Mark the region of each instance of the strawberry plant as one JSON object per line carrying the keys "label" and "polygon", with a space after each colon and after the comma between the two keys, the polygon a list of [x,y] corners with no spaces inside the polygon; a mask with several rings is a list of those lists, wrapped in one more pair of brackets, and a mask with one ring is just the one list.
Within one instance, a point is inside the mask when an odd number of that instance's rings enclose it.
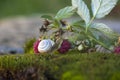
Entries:
{"label": "strawberry plant", "polygon": [[[100,19],[104,17],[110,13],[111,11],[115,6],[118,0],[91,0],[91,6],[92,7],[88,8],[86,2],[85,4],[84,0],[72,0],[72,6],[68,6],[64,8],[59,10],[58,12],[54,17],[49,15],[44,15],[41,17],[45,19],[43,26],[40,29],[40,31],[41,35],[40,40],[47,39],[52,39],[55,45],[52,46],[51,50],[58,50],[59,52],[59,48],[63,45],[61,45],[63,41],[67,39],[71,44],[70,50],[71,49],[77,49],[81,51],[82,52],[91,52],[96,51],[100,52],[104,50],[105,52],[109,52],[109,53],[113,51],[118,37],[119,37],[119,34],[115,32],[106,25],[102,23],[95,23],[94,20],[96,19]],[[79,16],[79,20],[71,22],[70,23],[64,20],[64,19],[72,17],[75,14]],[[49,34],[51,29],[53,34],[47,35],[47,31]],[[99,49],[100,45],[102,48],[102,50]],[[68,35],[64,36],[65,32]],[[42,46],[44,45],[41,45],[38,49]],[[91,10],[91,15],[90,13]],[[42,48],[43,50],[43,47]]]}

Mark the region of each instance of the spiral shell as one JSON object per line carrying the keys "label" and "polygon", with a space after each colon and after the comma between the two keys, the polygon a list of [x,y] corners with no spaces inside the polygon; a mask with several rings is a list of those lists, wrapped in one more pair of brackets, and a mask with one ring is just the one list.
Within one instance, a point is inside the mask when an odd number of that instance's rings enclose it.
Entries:
{"label": "spiral shell", "polygon": [[55,42],[50,39],[47,40],[50,41],[53,47],[55,44]]}
{"label": "spiral shell", "polygon": [[[100,45],[96,45],[95,48],[96,48],[96,52],[105,53],[113,53],[111,51],[106,49]],[[112,48],[112,47],[111,46],[111,48]]]}
{"label": "spiral shell", "polygon": [[41,53],[45,53],[50,51],[54,44],[54,42],[52,40],[48,39],[47,40],[43,40],[39,43],[38,47],[38,51]]}

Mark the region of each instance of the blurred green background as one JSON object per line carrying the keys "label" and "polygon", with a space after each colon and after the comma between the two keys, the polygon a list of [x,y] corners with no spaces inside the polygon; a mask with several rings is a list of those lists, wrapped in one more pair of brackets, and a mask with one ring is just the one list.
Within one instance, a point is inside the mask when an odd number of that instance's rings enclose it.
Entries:
{"label": "blurred green background", "polygon": [[[0,0],[0,18],[11,16],[20,15],[30,15],[34,14],[47,13],[56,13],[59,9],[64,7],[68,5],[71,5],[71,1],[69,0]],[[115,11],[112,12],[116,13],[116,15],[119,15],[120,13],[119,14],[120,10],[120,0],[119,1],[119,3],[117,7],[118,7],[116,11],[116,8]],[[84,0],[89,3],[90,0]]]}
{"label": "blurred green background", "polygon": [[57,10],[70,4],[70,0],[0,0],[0,18],[3,17],[18,15],[29,15],[33,14],[46,13],[53,13],[57,12]]}

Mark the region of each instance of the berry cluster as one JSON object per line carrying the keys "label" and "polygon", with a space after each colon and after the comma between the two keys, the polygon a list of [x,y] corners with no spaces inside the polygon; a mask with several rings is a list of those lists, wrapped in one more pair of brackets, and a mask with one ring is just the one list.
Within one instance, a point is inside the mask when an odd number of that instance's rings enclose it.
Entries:
{"label": "berry cluster", "polygon": [[71,47],[71,45],[69,41],[67,40],[63,40],[63,41],[60,48],[57,50],[61,53],[66,53]]}

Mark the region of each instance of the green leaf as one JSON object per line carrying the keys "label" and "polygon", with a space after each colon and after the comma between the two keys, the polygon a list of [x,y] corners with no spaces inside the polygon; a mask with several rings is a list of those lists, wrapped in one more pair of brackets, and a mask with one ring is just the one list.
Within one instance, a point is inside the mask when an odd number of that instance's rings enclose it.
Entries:
{"label": "green leaf", "polygon": [[90,31],[93,36],[98,40],[101,38],[99,37],[103,35],[99,30],[92,28],[91,28]]}
{"label": "green leaf", "polygon": [[90,14],[89,10],[87,6],[83,0],[72,0],[72,5],[73,7],[77,7],[78,9],[78,11],[77,12],[80,17],[85,21],[86,25],[90,22]]}
{"label": "green leaf", "polygon": [[58,12],[55,17],[55,19],[60,20],[64,18],[66,18],[71,17],[75,12],[76,10],[77,9],[71,6],[67,6],[69,7],[66,7],[62,9],[59,11]]}
{"label": "green leaf", "polygon": [[107,15],[109,14],[116,4],[118,0],[92,0],[92,5],[91,3],[92,8],[93,16],[98,19],[102,18]]}
{"label": "green leaf", "polygon": [[110,28],[106,25],[102,23],[95,23],[91,25],[91,28],[94,28],[100,31],[105,35],[111,39],[113,39],[118,38],[119,34],[116,33]]}
{"label": "green leaf", "polygon": [[85,40],[87,38],[85,34],[82,32],[78,33],[74,33],[71,37],[67,38],[70,39],[68,40],[74,43],[77,41],[81,40]]}
{"label": "green leaf", "polygon": [[79,26],[85,26],[85,24],[84,20],[76,20],[78,21],[73,21],[69,24],[72,26],[76,26],[74,27]]}
{"label": "green leaf", "polygon": [[81,31],[85,31],[85,22],[82,20],[78,21],[72,22],[69,24],[72,26],[72,30],[77,33],[80,33]]}
{"label": "green leaf", "polygon": [[93,40],[98,44],[109,50],[109,46],[105,43],[109,43],[110,42],[106,42],[102,40],[98,40],[90,35],[87,35],[89,39],[92,39]]}
{"label": "green leaf", "polygon": [[78,4],[79,0],[72,0],[72,6],[76,8],[78,7]]}
{"label": "green leaf", "polygon": [[[114,43],[112,39],[108,38],[104,33],[99,30],[98,30],[95,28],[90,28],[91,35],[97,40],[103,43],[108,47],[112,45]],[[89,32],[89,34],[90,34],[90,33]]]}
{"label": "green leaf", "polygon": [[48,20],[53,20],[53,17],[50,15],[42,15],[41,18],[50,19]]}

